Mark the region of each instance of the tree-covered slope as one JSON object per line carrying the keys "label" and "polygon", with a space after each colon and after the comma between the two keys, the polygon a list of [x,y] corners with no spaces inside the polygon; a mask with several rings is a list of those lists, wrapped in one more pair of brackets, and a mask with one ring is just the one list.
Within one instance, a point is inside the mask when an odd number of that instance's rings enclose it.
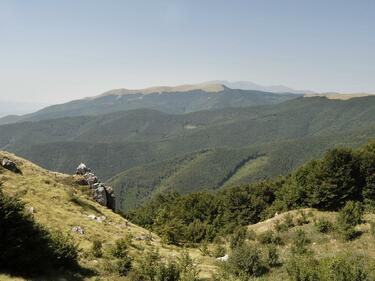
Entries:
{"label": "tree-covered slope", "polygon": [[[318,155],[326,149],[336,144],[354,146],[362,143],[375,136],[375,97],[370,96],[345,100],[330,100],[323,97],[299,98],[275,105],[240,108],[229,108],[178,115],[147,109],[119,112],[96,116],[81,116],[31,122],[25,122],[0,126],[0,148],[15,152],[49,169],[72,173],[78,162],[87,162],[101,178],[107,180],[113,177],[112,183],[127,198],[138,198],[135,202],[131,199],[126,204],[134,205],[142,200],[143,192],[147,195],[160,188],[173,188],[185,192],[203,188],[214,189],[237,184],[250,182],[262,178],[287,173],[302,162]],[[178,165],[178,169],[165,172],[167,166],[176,161],[184,164]],[[133,194],[138,189],[138,196]],[[131,193],[126,195],[125,189]]]}

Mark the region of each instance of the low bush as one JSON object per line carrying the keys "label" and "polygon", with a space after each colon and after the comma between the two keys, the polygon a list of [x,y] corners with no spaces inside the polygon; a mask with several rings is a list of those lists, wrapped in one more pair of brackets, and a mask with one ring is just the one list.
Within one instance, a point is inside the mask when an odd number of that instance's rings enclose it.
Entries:
{"label": "low bush", "polygon": [[271,244],[267,246],[267,252],[266,263],[271,267],[275,267],[280,265],[280,259],[278,251],[276,246],[272,244]]}
{"label": "low bush", "polygon": [[333,229],[333,223],[328,220],[324,218],[322,218],[315,221],[315,226],[317,230],[318,231],[322,233],[328,233],[332,231]]}
{"label": "low bush", "polygon": [[127,257],[128,255],[128,245],[126,240],[124,239],[117,239],[114,246],[111,250],[111,253],[113,257],[120,258]]}
{"label": "low bush", "polygon": [[309,222],[308,216],[307,215],[304,211],[300,210],[298,212],[298,217],[296,219],[296,224],[300,226],[306,224],[310,223]]}
{"label": "low bush", "polygon": [[132,268],[132,261],[131,257],[127,256],[122,256],[121,258],[117,260],[116,265],[116,269],[117,273],[121,276],[127,276],[128,274]]}
{"label": "low bush", "polygon": [[257,236],[257,240],[262,244],[269,244],[273,243],[274,235],[273,231],[269,230],[266,231],[262,233]]}
{"label": "low bush", "polygon": [[363,215],[364,211],[362,204],[358,202],[349,201],[339,212],[337,216],[336,223],[336,227],[339,233],[344,240],[351,240],[357,237],[360,233],[355,230],[355,226],[361,223],[363,219]]}
{"label": "low bush", "polygon": [[339,281],[367,281],[371,280],[368,270],[365,268],[363,259],[359,257],[348,255],[326,258],[319,261],[313,257],[308,255],[302,256],[292,256],[287,263],[287,272],[291,281],[326,281],[330,280]]}
{"label": "low bush", "polygon": [[309,252],[308,245],[309,245],[311,241],[308,239],[306,234],[303,230],[299,229],[297,229],[293,238],[291,249],[292,254],[296,254],[300,255],[305,254]]}
{"label": "low bush", "polygon": [[228,261],[228,271],[233,275],[242,278],[247,278],[254,277],[262,275],[268,271],[266,262],[262,260],[261,252],[258,247],[247,245],[249,244],[245,244],[241,247],[239,247],[234,250]]}
{"label": "low bush", "polygon": [[293,215],[289,213],[288,213],[284,216],[284,220],[283,221],[288,228],[291,228],[295,226],[294,221]]}
{"label": "low bush", "polygon": [[32,216],[25,210],[24,204],[17,199],[6,196],[0,191],[0,271],[23,275],[31,275],[35,273],[39,274],[50,271],[55,271],[60,268],[73,268],[77,266],[78,253],[79,251],[78,246],[70,236],[66,236],[59,231],[50,232],[45,229],[34,221]]}
{"label": "low bush", "polygon": [[101,258],[103,256],[102,247],[102,242],[99,240],[94,240],[92,245],[91,252],[93,256],[97,258]]}
{"label": "low bush", "polygon": [[235,249],[237,247],[242,245],[245,241],[247,237],[247,229],[244,227],[238,227],[230,237],[230,247],[231,249]]}

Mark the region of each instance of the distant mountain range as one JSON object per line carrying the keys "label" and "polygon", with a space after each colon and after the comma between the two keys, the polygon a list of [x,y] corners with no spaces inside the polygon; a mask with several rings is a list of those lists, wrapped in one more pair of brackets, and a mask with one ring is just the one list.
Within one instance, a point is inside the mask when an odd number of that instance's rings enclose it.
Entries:
{"label": "distant mountain range", "polygon": [[[73,173],[78,163],[84,162],[94,169],[95,173],[114,187],[120,208],[125,211],[140,204],[158,192],[174,189],[181,193],[203,190],[214,190],[231,186],[245,184],[261,179],[286,174],[299,165],[336,145],[357,146],[375,137],[375,97],[364,94],[345,96],[334,94],[298,93],[292,89],[272,86],[273,92],[266,92],[247,88],[259,86],[246,82],[233,82],[219,81],[222,83],[206,83],[195,85],[183,85],[175,87],[156,87],[137,90],[119,89],[106,92],[98,96],[90,97],[44,108],[33,113],[20,116],[8,116],[0,119],[0,149],[14,152],[52,170],[69,173]],[[244,88],[234,90],[228,86]]]}
{"label": "distant mountain range", "polygon": [[280,94],[250,90],[232,89],[220,84],[214,84],[185,85],[174,87],[156,87],[138,90],[118,89],[109,91],[98,96],[81,99],[62,104],[50,106],[33,113],[20,116],[10,116],[0,119],[0,125],[3,124],[26,121],[35,121],[66,117],[92,115],[99,115],[113,112],[146,108],[172,114],[181,114],[199,111],[225,108],[230,107],[242,107],[274,104],[298,97],[298,95],[290,93]]}
{"label": "distant mountain range", "polygon": [[215,81],[211,81],[203,83],[204,85],[217,84],[221,84],[233,89],[251,90],[267,92],[276,93],[290,93],[301,94],[314,93],[313,91],[305,90],[299,90],[293,89],[289,87],[281,85],[277,85],[267,86],[261,85],[248,81],[233,81],[235,82],[224,80],[213,80]]}
{"label": "distant mountain range", "polygon": [[169,189],[174,189],[182,193],[206,189],[213,190],[229,186],[244,184],[257,180],[286,173],[307,160],[320,155],[327,149],[336,145],[357,146],[375,137],[375,97],[364,97],[347,100],[331,100],[324,97],[302,97],[298,96],[280,103],[236,108],[231,107],[181,114],[170,114],[152,109],[138,109],[91,116],[66,117],[30,122],[22,122],[0,126],[0,149],[14,152],[52,170],[73,173],[78,163],[85,162],[93,168],[96,174],[114,186],[121,209],[126,210],[139,204],[154,194]]}

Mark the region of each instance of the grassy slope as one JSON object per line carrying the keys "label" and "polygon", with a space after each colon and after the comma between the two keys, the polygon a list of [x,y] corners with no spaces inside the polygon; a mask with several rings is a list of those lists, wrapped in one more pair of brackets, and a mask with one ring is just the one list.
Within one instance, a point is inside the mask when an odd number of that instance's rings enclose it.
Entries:
{"label": "grassy slope", "polygon": [[[103,241],[104,250],[108,250],[118,238],[124,238],[129,232],[135,237],[148,234],[147,230],[130,223],[120,216],[105,208],[90,199],[89,195],[80,187],[75,184],[72,176],[47,171],[27,161],[6,152],[0,152],[0,158],[5,156],[15,161],[24,173],[20,176],[0,168],[0,180],[5,193],[12,196],[18,196],[27,206],[35,209],[34,218],[40,223],[49,229],[59,229],[66,233],[71,233],[83,251],[80,256],[80,263],[83,267],[97,271],[102,280],[123,280],[117,276],[107,272],[104,267],[104,260],[91,257],[87,253],[92,245],[92,241],[96,239]],[[197,249],[189,249],[190,253],[201,266],[203,278],[209,276],[213,266],[213,259],[201,256]],[[164,246],[156,235],[152,234],[154,240],[150,243],[157,248],[162,256],[170,257],[181,250],[176,247]],[[103,223],[99,223],[88,218],[90,214],[107,217]],[[72,226],[81,226],[85,232],[84,236],[71,232]],[[35,280],[56,280],[61,277],[61,280],[72,280],[65,276],[50,276]],[[24,280],[22,279],[0,274],[0,280]],[[149,245],[143,241],[134,241],[134,244],[147,249]],[[142,253],[133,247],[130,252],[134,255]],[[96,280],[96,276],[84,278],[86,280]]]}
{"label": "grassy slope", "polygon": [[[375,221],[375,214],[367,214],[363,224],[357,226],[356,229],[362,233],[357,239],[348,242],[344,241],[334,232],[326,234],[323,234],[317,231],[313,222],[316,219],[325,218],[334,223],[336,215],[336,212],[323,212],[312,209],[304,209],[304,213],[310,213],[313,215],[309,219],[309,223],[302,226],[296,226],[290,229],[285,233],[281,234],[284,241],[286,241],[285,245],[278,247],[281,255],[281,260],[284,261],[288,258],[292,238],[296,229],[303,229],[306,233],[311,242],[309,246],[317,258],[331,257],[342,254],[348,253],[356,255],[364,256],[367,260],[375,258],[375,239],[369,232],[370,226],[370,222]],[[299,216],[297,211],[291,211],[286,213],[280,214],[266,221],[261,222],[254,225],[251,225],[247,228],[254,230],[257,235],[268,230],[274,230],[274,226],[277,221],[282,221],[286,214],[291,214],[295,219]],[[265,278],[265,280],[287,280],[286,271],[280,268],[272,270],[270,275]]]}

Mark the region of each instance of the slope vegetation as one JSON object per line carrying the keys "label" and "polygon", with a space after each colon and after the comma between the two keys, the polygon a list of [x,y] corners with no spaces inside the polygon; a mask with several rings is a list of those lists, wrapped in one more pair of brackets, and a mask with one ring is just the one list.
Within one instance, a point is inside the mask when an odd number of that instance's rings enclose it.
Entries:
{"label": "slope vegetation", "polygon": [[[36,222],[50,230],[59,230],[66,234],[71,235],[73,240],[78,244],[80,249],[79,262],[82,270],[76,273],[55,273],[60,275],[36,277],[32,280],[99,280],[125,280],[111,270],[111,260],[106,256],[117,240],[126,238],[130,239],[129,250],[131,255],[137,257],[149,249],[157,249],[165,259],[179,255],[180,249],[176,247],[165,246],[157,236],[144,229],[133,224],[116,214],[93,201],[86,188],[76,184],[73,176],[47,171],[25,160],[7,152],[0,152],[0,158],[6,157],[14,161],[23,173],[16,174],[5,169],[0,166],[0,175],[1,189],[7,196],[19,198],[26,206],[27,211],[31,212]],[[203,258],[197,250],[191,249],[190,253],[201,265],[201,276],[208,276],[213,267],[211,259]],[[93,241],[102,241],[104,254],[102,258],[92,256],[91,252]],[[0,280],[25,280],[23,279],[0,273]],[[83,230],[83,234],[71,231],[78,226]],[[92,218],[102,218],[103,222]],[[148,237],[147,241],[141,237]]]}

